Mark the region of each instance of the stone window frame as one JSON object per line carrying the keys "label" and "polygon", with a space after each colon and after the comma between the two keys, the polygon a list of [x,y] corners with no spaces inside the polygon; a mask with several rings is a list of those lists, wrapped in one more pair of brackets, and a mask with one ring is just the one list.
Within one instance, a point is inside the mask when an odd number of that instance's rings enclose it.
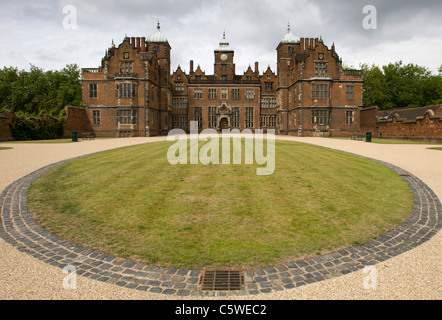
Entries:
{"label": "stone window frame", "polygon": [[194,107],[194,118],[198,123],[198,129],[202,129],[203,115],[202,107]]}
{"label": "stone window frame", "polygon": [[276,127],[277,120],[277,116],[275,115],[262,115],[261,118],[261,127],[265,128],[270,127]]}
{"label": "stone window frame", "polygon": [[327,62],[315,62],[315,75],[318,76],[323,76],[327,75]]}
{"label": "stone window frame", "polygon": [[215,88],[209,88],[208,91],[208,99],[211,100],[216,100],[217,98],[217,89]]}
{"label": "stone window frame", "polygon": [[327,84],[320,84],[322,83],[317,84],[313,83],[311,89],[312,94],[312,98],[313,100],[322,99],[328,99],[328,95],[329,85]]}
{"label": "stone window frame", "polygon": [[311,115],[310,120],[311,125],[329,125],[329,110],[319,109],[315,110],[311,110]]}
{"label": "stone window frame", "polygon": [[232,88],[231,93],[231,99],[234,100],[240,100],[241,98],[241,89],[236,88]]}
{"label": "stone window frame", "polygon": [[117,109],[117,114],[116,116],[117,120],[117,124],[121,124],[125,125],[130,124],[136,124],[137,122],[137,110],[133,109],[129,109],[125,108],[127,109]]}
{"label": "stone window frame", "polygon": [[255,90],[253,89],[246,89],[246,99],[251,100],[253,100],[255,97]]}
{"label": "stone window frame", "polygon": [[226,88],[222,88],[221,91],[221,99],[226,100],[224,99],[228,99],[228,89]]}
{"label": "stone window frame", "polygon": [[101,110],[92,110],[92,125],[97,126],[101,126]]}
{"label": "stone window frame", "polygon": [[135,98],[137,94],[137,84],[133,83],[122,82],[116,84],[116,97],[119,98]]}
{"label": "stone window frame", "polygon": [[133,61],[120,61],[120,75],[132,75],[133,73]]}
{"label": "stone window frame", "polygon": [[217,108],[212,106],[209,106],[208,109],[208,128],[216,128],[217,124],[217,120],[216,111]]}
{"label": "stone window frame", "polygon": [[171,122],[172,128],[174,128],[187,129],[188,123],[188,119],[187,115],[171,115]]}
{"label": "stone window frame", "polygon": [[203,92],[202,88],[195,88],[194,91],[194,99],[202,99],[203,97]]}
{"label": "stone window frame", "polygon": [[231,125],[232,128],[240,128],[240,107],[232,107]]}
{"label": "stone window frame", "polygon": [[346,85],[346,100],[354,100],[354,86],[352,85]]}
{"label": "stone window frame", "polygon": [[172,100],[172,108],[175,109],[186,109],[187,107],[188,102],[187,97],[173,97]]}
{"label": "stone window frame", "polygon": [[352,126],[353,124],[354,126],[354,120],[355,114],[353,110],[349,110],[345,111],[345,117],[346,125]]}
{"label": "stone window frame", "polygon": [[96,83],[91,83],[93,84],[89,84],[89,97],[90,99],[94,99],[98,98],[98,84]]}
{"label": "stone window frame", "polygon": [[182,82],[175,82],[175,91],[184,91],[184,83]]}
{"label": "stone window frame", "polygon": [[246,107],[245,114],[245,127],[248,128],[253,128],[254,126],[254,107]]}
{"label": "stone window frame", "polygon": [[269,92],[272,91],[273,91],[273,82],[265,82],[264,87],[265,91]]}

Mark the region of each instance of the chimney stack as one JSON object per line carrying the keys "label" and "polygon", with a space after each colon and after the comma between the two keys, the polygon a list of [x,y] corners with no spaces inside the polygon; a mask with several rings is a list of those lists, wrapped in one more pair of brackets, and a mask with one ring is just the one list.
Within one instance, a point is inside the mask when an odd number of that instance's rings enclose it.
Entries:
{"label": "chimney stack", "polygon": [[258,75],[259,75],[259,62],[255,62],[255,74]]}
{"label": "chimney stack", "polygon": [[141,44],[140,42],[141,48],[141,52],[145,52],[146,50],[146,39],[145,37],[141,37]]}
{"label": "chimney stack", "polygon": [[131,37],[130,45],[131,44],[133,46],[135,46],[135,37]]}
{"label": "chimney stack", "polygon": [[193,60],[190,60],[190,73],[191,75],[194,71],[194,69]]}

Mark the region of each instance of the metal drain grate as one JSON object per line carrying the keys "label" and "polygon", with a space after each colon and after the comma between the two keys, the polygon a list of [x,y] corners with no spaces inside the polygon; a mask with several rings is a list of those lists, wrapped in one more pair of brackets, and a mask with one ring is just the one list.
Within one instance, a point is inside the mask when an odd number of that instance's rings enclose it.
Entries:
{"label": "metal drain grate", "polygon": [[200,290],[242,290],[244,287],[244,275],[242,271],[221,271],[206,271],[202,273],[199,282]]}

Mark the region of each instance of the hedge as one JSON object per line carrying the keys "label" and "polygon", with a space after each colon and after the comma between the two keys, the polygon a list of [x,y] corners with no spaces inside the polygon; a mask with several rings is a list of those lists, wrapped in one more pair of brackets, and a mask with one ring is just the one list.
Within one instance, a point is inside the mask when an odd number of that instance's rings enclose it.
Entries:
{"label": "hedge", "polygon": [[63,121],[52,118],[48,116],[38,117],[32,117],[20,116],[13,119],[12,124],[12,132],[15,140],[23,141],[24,140],[44,140],[61,138],[63,135]]}

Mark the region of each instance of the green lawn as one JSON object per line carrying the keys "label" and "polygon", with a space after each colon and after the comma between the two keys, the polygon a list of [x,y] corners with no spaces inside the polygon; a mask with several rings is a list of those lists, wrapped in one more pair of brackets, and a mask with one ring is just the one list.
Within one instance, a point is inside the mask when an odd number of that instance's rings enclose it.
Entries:
{"label": "green lawn", "polygon": [[4,150],[11,149],[13,148],[7,147],[0,147],[0,150]]}
{"label": "green lawn", "polygon": [[293,259],[326,253],[334,250],[367,242],[393,228],[408,218],[413,206],[413,195],[406,183],[390,170],[375,162],[331,150],[289,141],[276,141],[276,171],[270,176],[256,176],[256,165],[170,165],[165,157],[171,142],[157,142],[105,152],[78,159],[59,166],[35,181],[28,192],[28,204],[37,221],[46,229],[81,246],[129,259],[164,267],[198,268],[233,267],[251,268],[267,266]]}

